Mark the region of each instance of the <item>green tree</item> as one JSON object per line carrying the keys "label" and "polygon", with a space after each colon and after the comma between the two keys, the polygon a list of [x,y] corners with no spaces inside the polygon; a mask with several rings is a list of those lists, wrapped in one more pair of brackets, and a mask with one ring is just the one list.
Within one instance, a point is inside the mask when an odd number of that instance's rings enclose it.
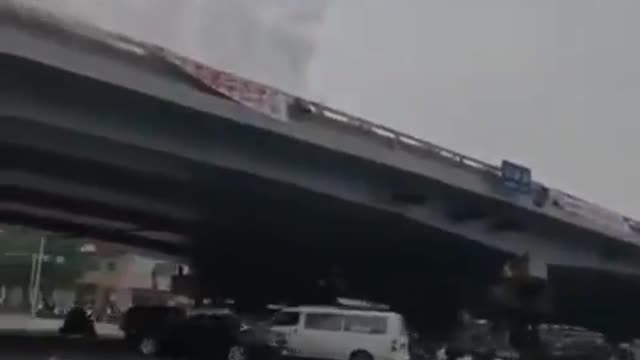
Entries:
{"label": "green tree", "polygon": [[87,271],[93,269],[95,265],[92,256],[82,253],[79,248],[85,243],[80,239],[73,239],[61,237],[47,232],[31,228],[16,226],[0,226],[0,284],[12,286],[24,286],[28,284],[31,275],[32,263],[32,256],[38,253],[42,237],[46,235],[47,239],[45,244],[41,283],[43,289],[67,288],[73,286],[78,279]]}

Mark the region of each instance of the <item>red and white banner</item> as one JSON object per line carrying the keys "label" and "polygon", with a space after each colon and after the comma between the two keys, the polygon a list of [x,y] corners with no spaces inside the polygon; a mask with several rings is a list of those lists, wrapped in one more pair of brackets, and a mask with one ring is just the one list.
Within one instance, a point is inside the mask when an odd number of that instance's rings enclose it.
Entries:
{"label": "red and white banner", "polygon": [[271,87],[249,80],[240,77],[227,72],[214,69],[196,61],[187,58],[164,49],[160,49],[160,54],[164,59],[177,66],[209,88],[222,94],[256,111],[282,121],[288,121],[288,105],[293,101],[292,97],[285,93]]}

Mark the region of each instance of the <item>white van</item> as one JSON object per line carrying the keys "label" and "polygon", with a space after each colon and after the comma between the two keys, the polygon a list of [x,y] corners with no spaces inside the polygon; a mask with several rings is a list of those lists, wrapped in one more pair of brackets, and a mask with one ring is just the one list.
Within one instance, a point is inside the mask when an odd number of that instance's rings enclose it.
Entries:
{"label": "white van", "polygon": [[380,311],[364,310],[327,306],[301,306],[285,308],[275,314],[270,328],[280,339],[279,343],[285,347],[285,354],[293,357],[334,360],[409,360],[408,335],[403,318],[400,314],[389,311]]}

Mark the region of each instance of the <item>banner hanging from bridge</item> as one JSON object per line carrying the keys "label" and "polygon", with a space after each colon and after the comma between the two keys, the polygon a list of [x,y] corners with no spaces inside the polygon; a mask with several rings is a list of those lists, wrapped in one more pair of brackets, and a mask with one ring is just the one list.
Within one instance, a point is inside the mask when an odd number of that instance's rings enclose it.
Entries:
{"label": "banner hanging from bridge", "polygon": [[212,68],[197,61],[187,58],[164,48],[156,48],[156,50],[163,59],[173,64],[208,88],[256,111],[278,120],[285,121],[289,121],[288,112],[288,107],[293,101],[293,97],[281,91],[266,85],[246,79],[228,72],[222,71]]}
{"label": "banner hanging from bridge", "polygon": [[293,103],[294,97],[273,87],[238,76],[231,73],[215,69],[198,61],[188,58],[166,48],[146,42],[136,40],[119,34],[90,27],[85,32],[96,32],[95,37],[116,48],[141,56],[153,56],[175,66],[181,71],[210,90],[235,101],[269,117],[283,121],[288,121],[289,105]]}

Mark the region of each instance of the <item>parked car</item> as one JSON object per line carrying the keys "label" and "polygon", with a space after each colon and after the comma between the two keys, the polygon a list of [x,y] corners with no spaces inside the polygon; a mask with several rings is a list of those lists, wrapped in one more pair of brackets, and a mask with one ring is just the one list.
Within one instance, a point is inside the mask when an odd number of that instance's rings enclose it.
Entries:
{"label": "parked car", "polygon": [[232,311],[228,309],[205,308],[192,311],[184,318],[170,323],[161,331],[156,333],[154,340],[155,349],[154,354],[176,358],[245,360],[256,359],[266,360],[279,358],[282,353],[281,347],[278,346],[272,333],[268,327],[258,323],[249,324]]}
{"label": "parked car", "polygon": [[563,325],[554,325],[544,324],[539,327],[541,342],[552,359],[587,359],[600,360],[609,359],[614,352],[614,350],[606,340],[603,334],[583,328]]}
{"label": "parked car", "polygon": [[181,308],[169,306],[135,306],[127,310],[121,320],[120,327],[124,334],[128,344],[144,355],[155,355],[158,350],[158,338],[163,335],[167,328],[173,325],[171,324],[177,322],[185,317],[185,311]]}

